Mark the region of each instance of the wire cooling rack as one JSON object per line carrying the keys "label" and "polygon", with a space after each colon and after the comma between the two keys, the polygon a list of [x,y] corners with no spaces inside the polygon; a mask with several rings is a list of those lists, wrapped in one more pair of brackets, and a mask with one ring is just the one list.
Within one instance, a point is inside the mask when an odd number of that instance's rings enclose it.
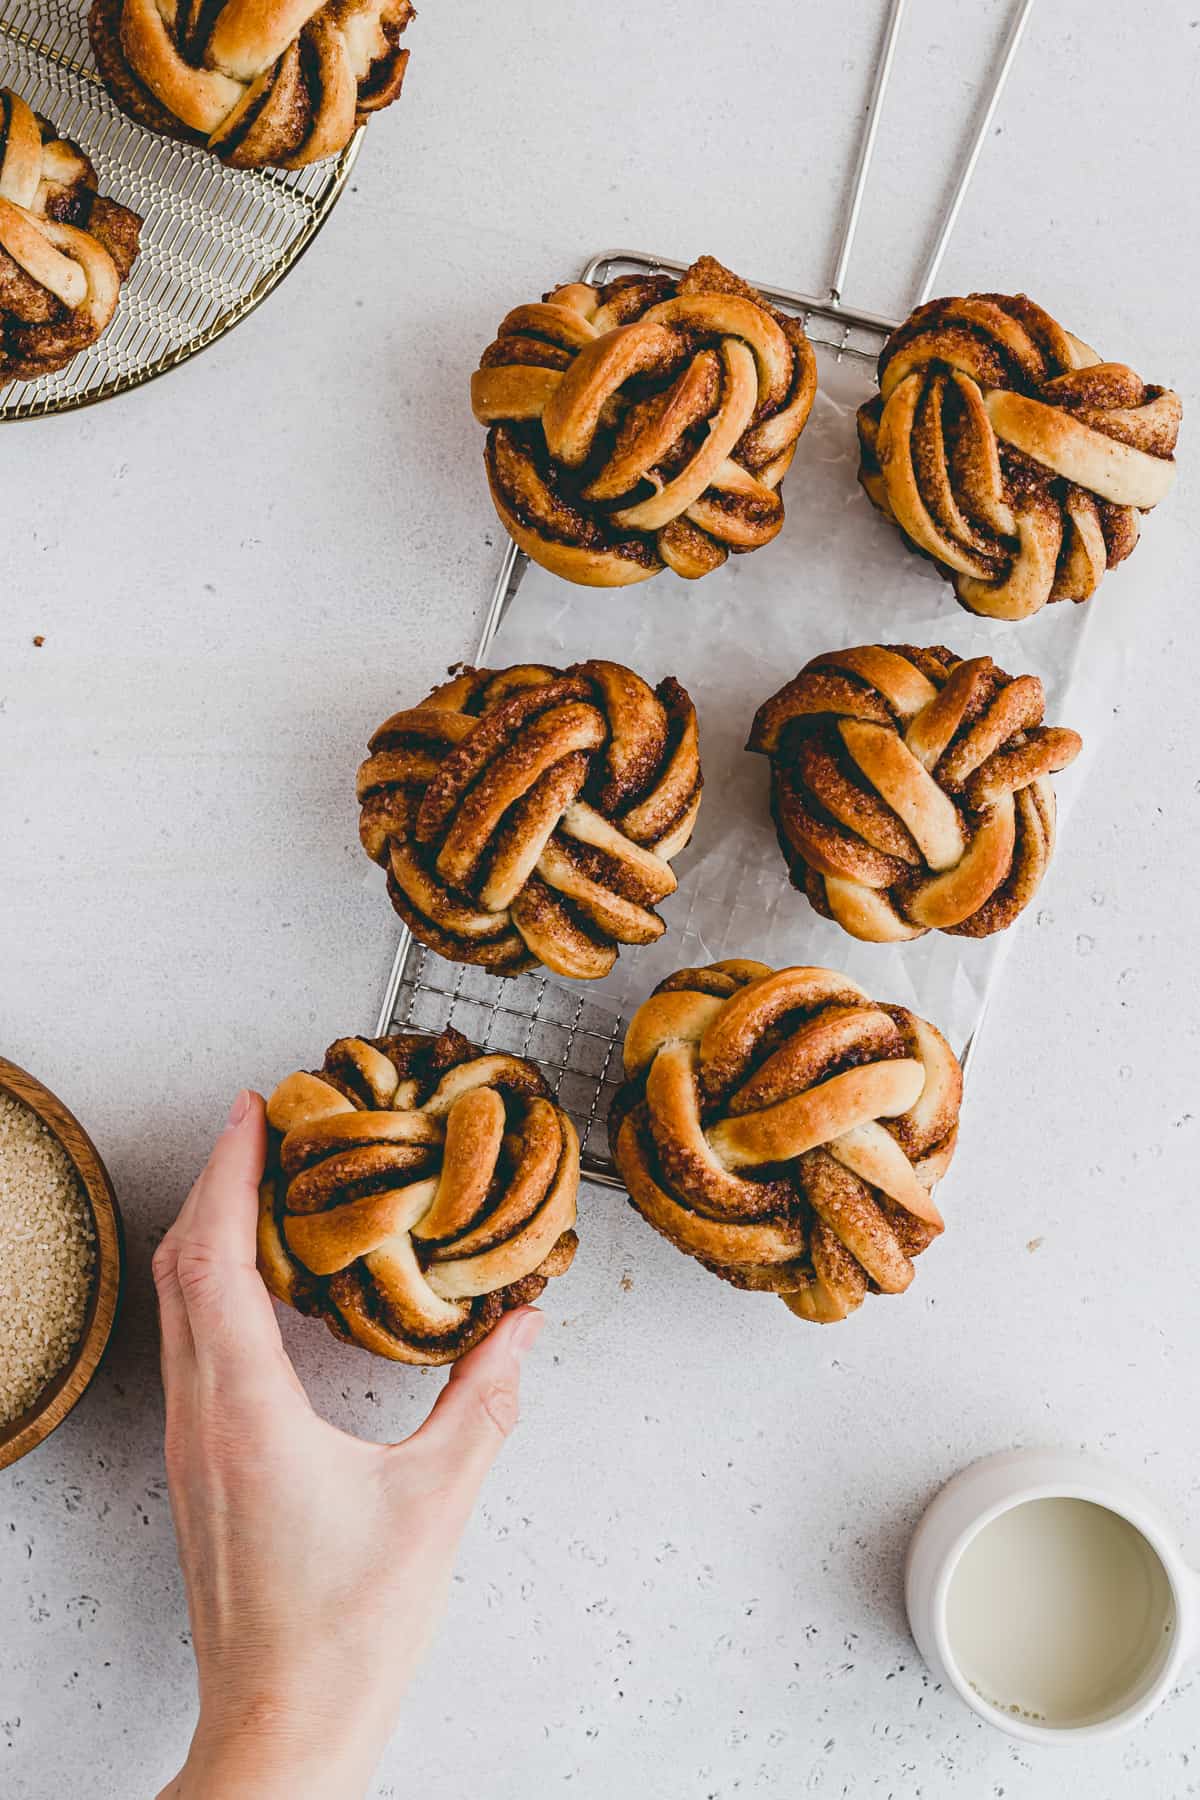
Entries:
{"label": "wire cooling rack", "polygon": [[358,132],[339,157],[295,172],[229,169],[209,152],[143,129],[111,103],[93,66],[87,35],[88,0],[0,0],[0,86],[9,86],[85,151],[97,168],[102,193],[136,210],[145,219],[141,252],[125,285],[113,321],[97,343],[57,373],[31,381],[0,383],[0,420],[23,419],[71,410],[107,399],[160,375],[218,340],[269,294],[312,241],[341,192],[357,156],[362,133]]}
{"label": "wire cooling rack", "polygon": [[[438,1030],[452,1025],[484,1049],[513,1051],[536,1062],[579,1130],[584,1175],[595,1184],[622,1186],[609,1157],[605,1132],[608,1108],[622,1077],[621,1049],[627,1018],[581,984],[569,990],[543,973],[500,979],[475,966],[451,964],[417,943],[404,925],[378,1015],[376,1035],[412,1028]],[[849,200],[828,290],[823,297],[753,282],[770,304],[800,317],[819,358],[874,360],[898,321],[847,306],[843,293],[907,0],[891,0],[859,143]],[[1035,0],[1019,0],[999,58],[980,102],[968,149],[939,226],[913,305],[929,299]],[[473,661],[482,666],[528,567],[528,558],[510,541],[503,556]],[[681,274],[686,264],[642,252],[615,250],[595,255],[581,271],[581,281],[602,283],[632,270]]]}

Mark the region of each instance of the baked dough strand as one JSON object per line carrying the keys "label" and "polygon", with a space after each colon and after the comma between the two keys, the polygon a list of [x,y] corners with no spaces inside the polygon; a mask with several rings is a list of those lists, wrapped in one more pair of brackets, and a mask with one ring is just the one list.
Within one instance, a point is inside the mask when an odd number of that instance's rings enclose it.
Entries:
{"label": "baked dough strand", "polygon": [[783,524],[782,482],[811,409],[817,382],[815,356],[799,320],[770,308],[757,291],[706,256],[680,277],[630,275],[598,287],[575,282],[556,289],[541,303],[519,306],[505,318],[471,382],[472,409],[488,430],[486,469],[496,509],[513,539],[536,561],[569,581],[601,587],[637,583],[668,567],[684,578],[695,579],[722,565],[730,553],[750,551],[772,540]]}
{"label": "baked dough strand", "polygon": [[533,1064],[518,1056],[479,1053],[455,1030],[434,1037],[413,1033],[377,1039],[346,1038],[329,1047],[321,1071],[293,1073],[277,1086],[267,1105],[272,1144],[260,1199],[257,1263],[272,1294],[300,1311],[323,1319],[337,1336],[396,1361],[438,1365],[455,1360],[486,1335],[505,1311],[536,1299],[551,1276],[565,1272],[573,1257],[580,1148],[575,1129]]}
{"label": "baked dough strand", "polygon": [[772,812],[793,882],[805,892],[815,909],[861,940],[896,943],[935,930],[979,938],[1008,927],[1033,897],[1049,864],[1055,841],[1056,802],[1051,776],[1073,761],[1083,745],[1075,731],[1044,725],[1044,691],[1036,676],[1011,677],[987,656],[961,660],[943,646],[866,645],[819,656],[758,709],[747,747],[770,758]]}
{"label": "baked dough strand", "polygon": [[112,320],[123,283],[137,257],[142,220],[135,212],[99,195],[95,168],[75,143],[59,137],[53,125],[30,108],[12,89],[0,89],[0,381],[35,378],[55,372],[97,341]]}
{"label": "baked dough strand", "polygon": [[874,504],[899,526],[910,546],[934,561],[968,611],[1005,620],[1022,620],[1052,601],[1090,599],[1105,572],[1129,555],[1137,541],[1140,515],[1155,506],[1171,487],[1182,406],[1177,393],[1147,384],[1127,365],[1107,362],[1024,295],[976,294],[932,301],[916,309],[884,346],[879,359],[879,394],[858,409],[862,485]]}
{"label": "baked dough strand", "polygon": [[496,974],[512,975],[539,963],[562,975],[591,980],[611,970],[621,944],[649,943],[666,929],[656,907],[677,885],[670,861],[688,843],[699,807],[701,782],[696,714],[687,693],[670,677],[654,689],[623,665],[597,660],[562,669],[523,664],[499,671],[468,669],[377,729],[358,775],[361,841],[370,856],[386,870],[393,904],[420,941],[451,960],[483,965]]}
{"label": "baked dough strand", "polygon": [[140,124],[183,140],[204,145],[232,166],[295,169],[339,153],[367,118],[399,97],[410,53],[399,42],[414,13],[410,0],[138,0],[93,0],[88,29],[101,78],[118,105]]}
{"label": "baked dough strand", "polygon": [[674,974],[640,1007],[629,1027],[624,1050],[625,1083],[615,1097],[608,1125],[614,1158],[635,1209],[676,1246],[737,1287],[777,1292],[797,1316],[820,1323],[844,1319],[869,1293],[900,1293],[913,1278],[912,1260],[944,1229],[931,1191],[953,1157],[962,1089],[960,1066],[940,1032],[903,1008],[879,1004],[843,974],[816,967],[772,968],[751,960],[728,960]]}

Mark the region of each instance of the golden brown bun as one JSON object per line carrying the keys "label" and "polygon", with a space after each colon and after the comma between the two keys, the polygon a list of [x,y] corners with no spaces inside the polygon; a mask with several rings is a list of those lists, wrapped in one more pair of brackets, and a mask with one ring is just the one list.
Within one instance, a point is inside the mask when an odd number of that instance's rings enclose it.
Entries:
{"label": "golden brown bun", "polygon": [[655,941],[665,928],[655,908],[678,885],[669,863],[691,835],[700,800],[701,778],[695,710],[686,692],[670,677],[654,689],[623,665],[594,660],[563,671],[539,665],[462,672],[413,708],[397,713],[376,731],[358,777],[361,840],[369,855],[386,870],[393,903],[419,940],[451,960],[480,964],[503,976],[541,963],[562,975],[591,980],[611,970],[619,945]]}
{"label": "golden brown bun", "polygon": [[666,276],[626,276],[599,288],[576,282],[556,289],[543,302],[519,306],[505,318],[471,382],[475,416],[489,428],[484,461],[497,513],[519,546],[536,561],[567,580],[590,586],[619,586],[645,580],[666,566],[692,580],[723,564],[730,552],[750,551],[777,535],[784,518],[779,488],[816,395],[816,360],[799,321],[770,308],[754,289],[705,256],[676,281]]}
{"label": "golden brown bun", "polygon": [[796,1315],[815,1322],[839,1321],[860,1305],[867,1292],[901,1293],[913,1279],[912,1261],[944,1228],[930,1192],[954,1154],[962,1086],[960,1066],[940,1032],[903,1008],[878,1004],[844,975],[812,966],[773,970],[760,962],[737,960],[681,971],[660,984],[630,1023],[624,1051],[625,1083],[615,1097],[608,1126],[615,1161],[635,1208],[676,1246],[737,1287],[778,1292]]}
{"label": "golden brown bun", "polygon": [[1036,676],[1010,677],[987,657],[959,660],[943,646],[868,645],[819,656],[758,710],[747,747],[771,758],[772,813],[794,884],[804,889],[815,908],[860,939],[887,943],[918,937],[931,928],[978,938],[1007,927],[1033,898],[1049,863],[1055,836],[1055,795],[1049,776],[1074,760],[1082,745],[1074,731],[1044,726],[1044,692]]}
{"label": "golden brown bun", "polygon": [[413,1033],[372,1040],[348,1038],[331,1045],[319,1073],[294,1073],[279,1084],[267,1104],[271,1148],[260,1200],[257,1262],[275,1297],[327,1323],[336,1335],[393,1360],[424,1364],[453,1362],[484,1337],[505,1311],[536,1299],[550,1276],[565,1272],[574,1254],[579,1145],[574,1128],[532,1063],[516,1056],[481,1054],[454,1030],[433,1037]]}
{"label": "golden brown bun", "polygon": [[885,345],[879,359],[879,395],[859,408],[860,480],[872,502],[899,526],[910,546],[933,560],[967,610],[995,618],[1021,620],[1052,600],[1088,600],[1106,571],[1129,555],[1138,537],[1140,513],[1151,509],[1171,486],[1182,406],[1175,392],[1146,385],[1130,367],[1105,362],[1024,295],[978,294],[932,301],[916,309]]}
{"label": "golden brown bun", "polygon": [[414,13],[410,0],[222,0],[205,7],[197,0],[92,0],[88,31],[100,75],[116,103],[140,124],[184,141],[206,146],[232,166],[297,168],[339,153],[364,120],[399,96],[410,52],[400,48],[400,37]]}
{"label": "golden brown bun", "polygon": [[141,219],[135,212],[98,195],[96,170],[76,144],[59,137],[50,122],[36,113],[10,89],[0,89],[0,381],[35,378],[60,369],[99,338],[115,313],[121,286],[138,254]]}

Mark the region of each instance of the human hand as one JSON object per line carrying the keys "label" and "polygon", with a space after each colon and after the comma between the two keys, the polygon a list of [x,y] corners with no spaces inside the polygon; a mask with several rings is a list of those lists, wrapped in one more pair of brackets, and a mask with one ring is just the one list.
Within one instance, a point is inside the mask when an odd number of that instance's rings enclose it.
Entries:
{"label": "human hand", "polygon": [[353,1439],[315,1414],[283,1347],[274,1310],[254,1263],[258,1194],[267,1145],[262,1097],[240,1094],[208,1162],[153,1260],[160,1312],[166,1415],[166,1465],[199,1676],[200,1714],[187,1763],[159,1800],[310,1800],[348,1800],[362,1795],[393,1725],[404,1688],[424,1653],[443,1604],[457,1547],[484,1477],[517,1418],[519,1362],[543,1324],[534,1308],[518,1308],[454,1368],[429,1417],[412,1437],[394,1446]]}

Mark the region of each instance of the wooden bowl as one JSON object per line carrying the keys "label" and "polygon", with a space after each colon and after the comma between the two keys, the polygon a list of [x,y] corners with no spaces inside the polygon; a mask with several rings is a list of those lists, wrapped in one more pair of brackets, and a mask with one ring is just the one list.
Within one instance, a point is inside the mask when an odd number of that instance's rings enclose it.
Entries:
{"label": "wooden bowl", "polygon": [[13,1463],[43,1441],[60,1424],[84,1392],[96,1370],[108,1341],[117,1309],[123,1269],[123,1238],[120,1212],[110,1178],[89,1136],[71,1113],[40,1081],[0,1056],[0,1091],[29,1106],[59,1143],[73,1165],[91,1208],[95,1237],[95,1259],[92,1288],[81,1336],[67,1365],[54,1376],[27,1411],[0,1427],[0,1470]]}

